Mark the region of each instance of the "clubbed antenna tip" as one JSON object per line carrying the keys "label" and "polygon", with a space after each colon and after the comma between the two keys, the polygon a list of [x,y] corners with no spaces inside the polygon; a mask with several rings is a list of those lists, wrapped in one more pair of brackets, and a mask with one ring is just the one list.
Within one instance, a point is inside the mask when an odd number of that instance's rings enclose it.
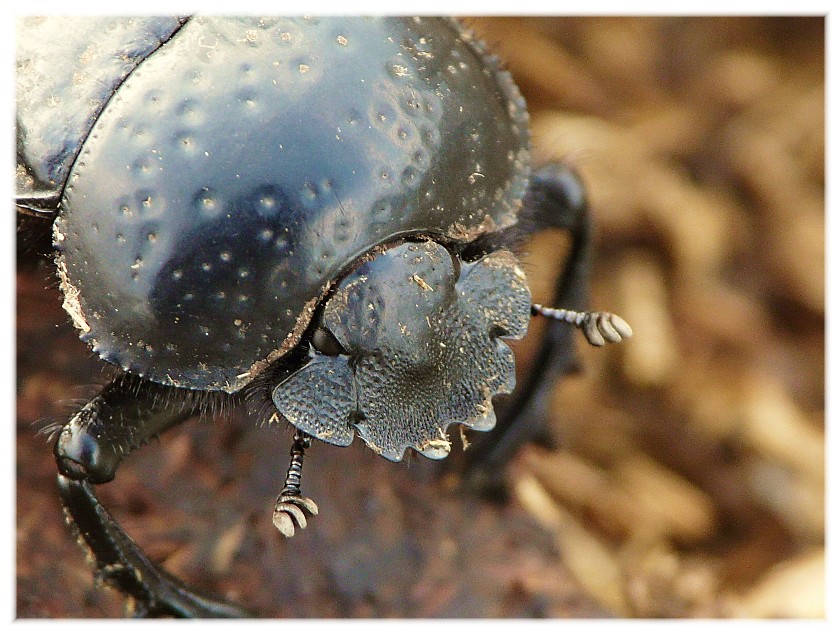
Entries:
{"label": "clubbed antenna tip", "polygon": [[532,315],[538,315],[569,323],[582,330],[584,335],[589,343],[595,346],[603,346],[606,342],[616,343],[633,336],[632,329],[627,322],[617,315],[609,312],[600,311],[584,312],[546,307],[536,303],[531,306]]}

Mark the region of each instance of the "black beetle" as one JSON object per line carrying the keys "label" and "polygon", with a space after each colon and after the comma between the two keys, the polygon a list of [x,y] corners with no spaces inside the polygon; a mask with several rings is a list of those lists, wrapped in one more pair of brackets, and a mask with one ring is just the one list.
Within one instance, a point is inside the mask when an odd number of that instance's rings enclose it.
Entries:
{"label": "black beetle", "polygon": [[[112,480],[121,461],[136,448],[219,400],[250,397],[270,406],[269,420],[290,423],[295,429],[287,481],[275,504],[274,523],[288,537],[318,510],[299,488],[303,456],[312,439],[348,446],[357,433],[373,451],[398,462],[408,449],[439,459],[451,449],[446,429],[453,423],[491,433],[473,457],[474,465],[492,472],[524,437],[547,381],[566,367],[571,357],[568,322],[580,327],[595,346],[631,335],[629,327],[613,314],[584,312],[591,232],[583,189],[573,171],[552,165],[530,175],[527,110],[517,88],[495,58],[454,20],[435,18],[193,18],[26,19],[18,32],[17,206],[21,213],[52,219],[57,269],[65,307],[85,342],[123,372],[61,428],[55,446],[59,486],[68,521],[89,550],[97,575],[129,596],[136,615],[242,616],[243,610],[188,590],[148,560],[100,504],[92,485]],[[572,255],[554,298],[569,309],[547,309],[532,303],[526,279],[509,247],[525,233],[548,226],[572,232]],[[497,425],[492,398],[514,390],[514,355],[501,338],[521,338],[536,313],[553,317],[536,369]]]}

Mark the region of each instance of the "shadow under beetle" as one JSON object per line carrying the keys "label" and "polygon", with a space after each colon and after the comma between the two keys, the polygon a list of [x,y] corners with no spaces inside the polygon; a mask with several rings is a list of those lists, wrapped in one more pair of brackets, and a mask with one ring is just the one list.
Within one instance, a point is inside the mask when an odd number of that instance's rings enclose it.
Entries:
{"label": "shadow under beetle", "polygon": [[[528,120],[525,104],[509,75],[472,35],[453,20],[437,18],[142,18],[27,18],[19,24],[17,63],[17,209],[52,222],[56,266],[66,311],[90,348],[122,372],[60,429],[55,446],[60,494],[69,523],[92,558],[96,575],[128,596],[132,614],[213,617],[247,615],[241,608],[195,593],[150,561],[99,502],[93,485],[113,480],[121,460],[150,439],[223,399],[269,404],[271,422],[287,422],[295,428],[287,479],[274,507],[274,525],[288,537],[317,513],[317,505],[301,493],[301,465],[312,438],[345,447],[358,435],[376,453],[398,462],[408,449],[439,460],[451,450],[447,429],[453,423],[488,433],[469,454],[472,473],[496,474],[517,446],[534,433],[545,389],[574,360],[570,324],[580,327],[594,346],[630,336],[629,326],[613,314],[585,312],[591,230],[584,189],[572,170],[552,164],[530,174]],[[573,245],[553,300],[563,311],[532,304],[529,289],[510,247],[523,236],[549,226],[570,231]],[[491,399],[514,389],[514,358],[503,338],[522,338],[532,315],[552,317],[535,368],[497,421]]]}

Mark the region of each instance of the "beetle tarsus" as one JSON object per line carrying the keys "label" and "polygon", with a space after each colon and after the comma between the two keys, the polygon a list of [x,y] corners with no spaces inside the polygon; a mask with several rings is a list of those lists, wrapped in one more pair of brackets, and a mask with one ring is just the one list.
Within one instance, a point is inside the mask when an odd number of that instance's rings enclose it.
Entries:
{"label": "beetle tarsus", "polygon": [[307,518],[318,514],[318,508],[315,502],[309,498],[302,495],[300,486],[302,475],[302,468],[305,451],[311,444],[311,438],[303,432],[296,431],[290,453],[291,459],[284,486],[276,501],[273,517],[273,523],[284,537],[294,537],[296,527],[303,530],[307,525]]}

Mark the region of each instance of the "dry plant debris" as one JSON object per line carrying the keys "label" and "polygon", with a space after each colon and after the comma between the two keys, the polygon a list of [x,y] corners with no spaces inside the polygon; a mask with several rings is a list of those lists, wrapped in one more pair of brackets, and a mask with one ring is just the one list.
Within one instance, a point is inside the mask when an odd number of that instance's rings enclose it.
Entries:
{"label": "dry plant debris", "polygon": [[[473,27],[497,46],[531,104],[536,156],[542,161],[561,160],[575,165],[588,185],[599,234],[592,305],[621,313],[633,327],[635,338],[607,352],[585,350],[585,372],[556,386],[552,431],[557,449],[528,449],[519,459],[517,499],[553,534],[566,565],[588,594],[614,614],[631,617],[821,617],[825,616],[824,244],[824,24],[821,18],[498,18],[474,20]],[[534,244],[528,272],[533,275],[552,251],[551,245]]]}

